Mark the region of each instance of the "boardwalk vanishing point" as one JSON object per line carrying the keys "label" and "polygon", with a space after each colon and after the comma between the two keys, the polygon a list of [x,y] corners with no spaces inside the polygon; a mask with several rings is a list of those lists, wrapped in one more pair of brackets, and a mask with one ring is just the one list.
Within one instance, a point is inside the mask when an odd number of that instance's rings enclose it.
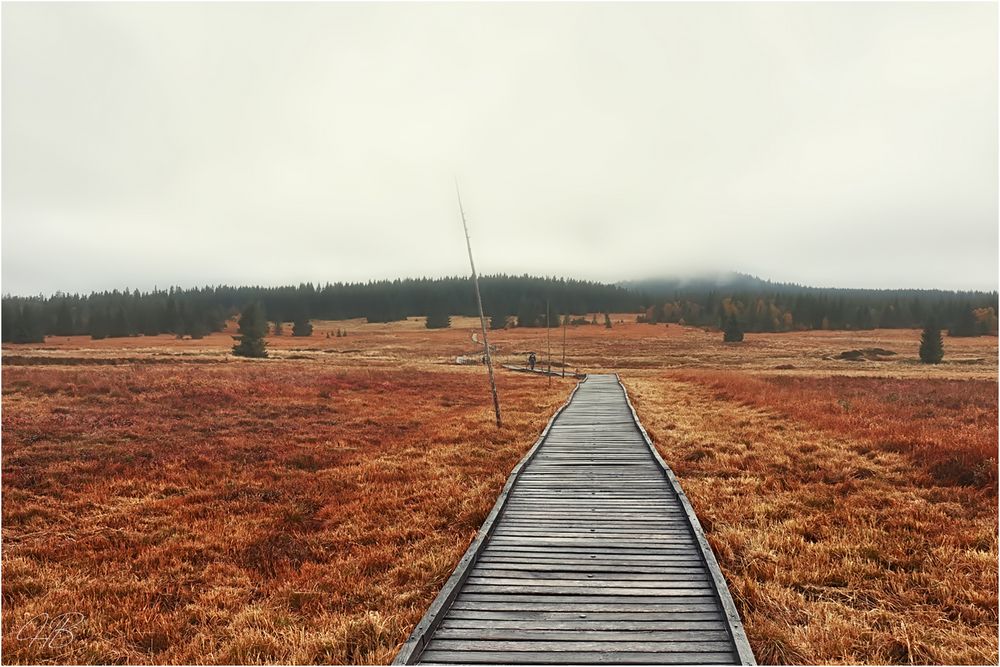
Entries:
{"label": "boardwalk vanishing point", "polygon": [[449,580],[396,656],[395,664],[433,663],[542,664],[756,664],[743,627],[719,567],[690,505],[673,474],[654,449],[616,375],[590,375],[578,384],[568,402],[556,413],[532,449],[513,470],[495,506]]}

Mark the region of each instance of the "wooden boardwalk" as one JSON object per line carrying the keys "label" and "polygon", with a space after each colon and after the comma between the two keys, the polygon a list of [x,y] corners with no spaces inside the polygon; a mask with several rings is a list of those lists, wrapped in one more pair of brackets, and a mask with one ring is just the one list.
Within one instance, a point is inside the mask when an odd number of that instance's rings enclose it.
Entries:
{"label": "wooden boardwalk", "polygon": [[604,664],[754,664],[754,658],[724,580],[691,507],[673,475],[651,445],[616,375],[589,375],[577,388],[512,474],[494,508],[448,582],[398,654],[395,663]]}

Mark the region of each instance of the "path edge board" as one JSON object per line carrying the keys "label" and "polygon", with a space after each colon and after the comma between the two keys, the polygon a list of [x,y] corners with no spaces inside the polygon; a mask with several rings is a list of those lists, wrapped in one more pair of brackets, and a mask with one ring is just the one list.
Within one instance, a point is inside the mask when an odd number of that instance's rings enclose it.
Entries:
{"label": "path edge board", "polygon": [[679,500],[696,539],[702,557],[713,581],[716,596],[726,616],[728,629],[741,664],[746,665],[757,665],[756,660],[743,626],[741,618],[730,593],[729,588],[701,525],[675,474],[662,458],[642,424],[620,375],[615,375],[624,393],[628,407],[631,411],[634,421],[657,463],[662,470]]}
{"label": "path edge board", "polygon": [[456,597],[495,528],[501,514],[507,503],[510,493],[522,470],[538,451],[559,415],[569,406],[579,388],[587,379],[586,375],[574,387],[567,399],[554,413],[533,445],[512,470],[491,511],[471,543],[437,596],[402,646],[391,664],[396,665],[404,665],[416,663],[432,635]]}

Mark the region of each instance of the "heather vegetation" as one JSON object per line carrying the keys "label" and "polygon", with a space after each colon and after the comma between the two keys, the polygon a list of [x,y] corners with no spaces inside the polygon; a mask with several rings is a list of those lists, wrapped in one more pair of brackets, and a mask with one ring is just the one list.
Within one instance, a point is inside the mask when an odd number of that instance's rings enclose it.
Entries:
{"label": "heather vegetation", "polygon": [[[266,336],[268,359],[246,361],[230,355],[237,324],[193,342],[170,336],[94,340],[85,335],[3,349],[3,649],[10,663],[388,663],[447,578],[488,511],[510,470],[572,387],[572,381],[498,371],[505,429],[495,429],[483,368],[453,365],[455,357],[479,354],[478,319],[452,314],[450,328],[428,330],[424,317],[391,323],[313,320],[312,337]],[[646,426],[695,506],[738,605],[760,663],[995,663],[997,654],[996,337],[949,337],[941,364],[919,363],[919,329],[748,333],[740,344],[725,344],[720,333],[691,326],[638,324],[620,313],[602,311],[571,318],[566,328],[568,369],[619,371]],[[545,329],[507,326],[490,334],[497,364],[523,364],[531,350],[546,364]],[[65,647],[30,639],[39,613],[84,613]],[[842,355],[857,350],[879,350],[888,354]],[[554,362],[562,359],[554,336]]]}

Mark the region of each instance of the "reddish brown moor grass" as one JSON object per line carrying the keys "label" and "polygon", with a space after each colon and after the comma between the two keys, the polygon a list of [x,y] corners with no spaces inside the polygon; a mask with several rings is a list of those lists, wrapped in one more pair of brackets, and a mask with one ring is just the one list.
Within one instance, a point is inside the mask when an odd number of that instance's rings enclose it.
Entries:
{"label": "reddish brown moor grass", "polygon": [[[482,368],[417,373],[355,370],[331,372],[317,365],[285,362],[250,362],[182,367],[6,368],[3,374],[3,650],[5,662],[165,663],[387,663],[445,580],[480,525],[514,463],[525,452],[572,384],[556,382],[550,392],[532,377],[500,376],[506,421],[502,431],[494,428]],[[65,646],[33,640],[32,617],[80,612],[84,619]]]}
{"label": "reddish brown moor grass", "polygon": [[[921,380],[861,383],[814,378],[768,390],[771,381],[732,375],[684,373],[685,383],[673,375],[629,375],[626,380],[642,419],[668,463],[676,470],[706,530],[739,608],[758,660],[763,664],[886,663],[997,664],[997,490],[941,484],[930,474],[936,463],[923,464],[926,444],[917,439],[914,452],[905,451],[906,434],[885,448],[874,446],[863,424],[890,430],[908,415],[894,416],[895,400],[868,394],[892,387],[908,396],[916,420],[923,409],[935,414],[936,433],[946,435],[952,427],[950,450],[976,456],[989,441],[996,447],[996,387],[955,389]],[[834,399],[859,404],[857,421],[832,416],[816,394],[832,390]],[[971,414],[983,434],[964,440],[971,432],[965,419]]]}
{"label": "reddish brown moor grass", "polygon": [[991,381],[935,379],[907,380],[884,378],[832,376],[824,378],[796,376],[775,376],[767,377],[706,372],[679,372],[675,377],[705,385],[713,390],[717,398],[737,401],[745,405],[766,408],[822,428],[864,439],[885,450],[904,453],[941,483],[979,486],[996,490],[998,433],[997,382]]}
{"label": "reddish brown moor grass", "polygon": [[[456,318],[454,330],[427,331],[419,320],[377,326],[356,322],[320,322],[314,338],[269,337],[273,360],[258,365],[231,359],[229,333],[184,342],[167,336],[95,341],[80,337],[4,349],[4,496],[4,552],[4,622],[7,661],[387,661],[445,579],[482,516],[470,517],[435,491],[464,495],[485,513],[503,479],[492,438],[481,369],[442,366],[477,350],[469,336],[476,322]],[[792,392],[778,381],[733,374],[688,375],[706,389],[635,370],[626,379],[639,381],[640,411],[694,499],[744,614],[758,657],[764,662],[991,662],[996,653],[996,518],[983,493],[960,487],[941,488],[908,458],[868,436],[866,421],[892,420],[894,406],[868,394],[896,381],[851,384],[815,378],[835,373],[920,379],[987,377],[996,386],[996,338],[946,339],[947,363],[930,368],[915,361],[919,332],[895,330],[751,335],[742,346],[726,346],[714,334],[689,327],[617,324],[612,328],[570,327],[568,365],[588,369],[706,367],[759,371],[807,379]],[[86,640],[56,651],[16,639],[17,625],[33,611],[52,614],[76,608],[79,598],[97,610],[76,632]],[[502,373],[504,407],[526,410],[517,438],[502,436],[502,448],[526,448],[569,385],[555,386],[559,399],[531,396],[544,382]],[[546,350],[545,330],[492,332],[504,362],[522,363],[527,350]],[[844,349],[885,346],[901,353],[890,362],[850,363],[829,358]],[[955,412],[931,411],[923,421],[930,429],[942,418],[946,432],[974,414],[964,396]],[[465,475],[491,475],[471,490],[433,476],[457,464]],[[389,521],[418,532],[446,522],[459,516],[464,530],[411,539]],[[29,425],[12,469],[8,425]],[[27,492],[8,482],[8,471],[27,476],[38,488]],[[440,435],[457,423],[472,449]],[[846,415],[822,409],[842,400],[852,408]],[[322,387],[333,376],[361,382]],[[339,328],[350,331],[348,338],[324,337]],[[941,399],[949,397],[948,383],[939,383]],[[790,413],[800,393],[803,412]],[[385,434],[404,447],[395,454]],[[34,371],[19,364],[52,363]]]}

